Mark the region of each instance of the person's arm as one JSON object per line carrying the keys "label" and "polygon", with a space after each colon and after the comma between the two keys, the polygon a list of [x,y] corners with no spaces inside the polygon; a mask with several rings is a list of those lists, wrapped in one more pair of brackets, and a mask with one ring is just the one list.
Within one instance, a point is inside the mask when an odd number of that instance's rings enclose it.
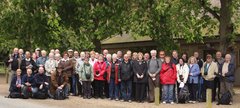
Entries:
{"label": "person's arm", "polygon": [[184,83],[186,83],[188,79],[190,69],[189,71],[189,69],[188,65],[185,65],[184,68]]}
{"label": "person's arm", "polygon": [[179,75],[180,77],[179,70],[180,72],[179,68],[179,67],[180,66],[176,65],[177,77],[177,82],[180,83],[181,81]]}
{"label": "person's arm", "polygon": [[177,78],[177,74],[176,65],[174,64],[172,64],[173,68],[173,74],[174,72],[173,77],[176,82]]}
{"label": "person's arm", "polygon": [[193,69],[194,73],[193,71],[192,76],[198,76],[200,73],[200,69],[198,65],[197,64],[193,65],[196,67],[192,67],[195,69]]}
{"label": "person's arm", "polygon": [[66,86],[68,84],[69,80],[68,76],[64,73],[63,72],[64,76],[63,74],[64,77],[64,81],[62,85]]}
{"label": "person's arm", "polygon": [[46,61],[45,65],[45,69],[48,74],[51,74],[51,70],[52,72],[50,65],[49,66],[49,61]]}
{"label": "person's arm", "polygon": [[91,73],[90,71],[91,75],[91,81],[95,80],[94,79],[93,68],[90,64],[90,69]]}
{"label": "person's arm", "polygon": [[56,73],[54,73],[51,75],[51,79],[52,85],[56,87],[57,88],[59,86],[57,81],[56,78]]}
{"label": "person's arm", "polygon": [[121,80],[121,70],[122,64],[119,64],[119,68],[118,75],[118,80]]}
{"label": "person's arm", "polygon": [[228,66],[228,70],[229,70],[226,74],[225,72],[225,77],[233,76],[234,74],[234,65],[232,64],[228,64],[231,66]]}
{"label": "person's arm", "polygon": [[73,64],[72,60],[69,60],[69,64],[70,62],[69,66],[65,67],[63,70],[63,71],[67,71],[73,69]]}
{"label": "person's arm", "polygon": [[162,65],[162,64],[161,60],[157,59],[158,65],[159,65],[157,71],[156,70],[155,75],[159,73],[161,71]]}
{"label": "person's arm", "polygon": [[[100,76],[103,76],[106,71],[106,63],[105,62],[101,65],[103,65],[100,70]],[[103,67],[103,68],[102,69],[102,67]]]}

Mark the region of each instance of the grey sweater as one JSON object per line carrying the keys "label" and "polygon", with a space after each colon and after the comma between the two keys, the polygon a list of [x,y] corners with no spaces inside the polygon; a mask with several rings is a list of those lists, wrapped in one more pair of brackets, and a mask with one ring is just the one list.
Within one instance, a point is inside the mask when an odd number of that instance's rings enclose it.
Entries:
{"label": "grey sweater", "polygon": [[160,72],[162,64],[161,60],[157,59],[150,59],[148,65],[148,73],[154,74],[158,74]]}

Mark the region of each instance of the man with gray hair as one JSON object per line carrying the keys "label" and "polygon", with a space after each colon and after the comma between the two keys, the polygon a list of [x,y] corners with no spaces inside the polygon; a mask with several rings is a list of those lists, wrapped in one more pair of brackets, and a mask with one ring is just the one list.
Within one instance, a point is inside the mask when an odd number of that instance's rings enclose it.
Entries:
{"label": "man with gray hair", "polygon": [[149,85],[149,102],[154,102],[154,96],[155,98],[154,89],[157,87],[159,87],[159,71],[160,73],[162,63],[161,60],[160,60],[156,58],[157,52],[156,50],[152,50],[150,51],[151,55],[151,58],[148,63],[148,71],[149,77],[148,81]]}
{"label": "man with gray hair", "polygon": [[37,59],[36,63],[38,67],[43,66],[45,66],[45,62],[48,60],[47,53],[45,50],[42,50],[41,53],[42,56]]}

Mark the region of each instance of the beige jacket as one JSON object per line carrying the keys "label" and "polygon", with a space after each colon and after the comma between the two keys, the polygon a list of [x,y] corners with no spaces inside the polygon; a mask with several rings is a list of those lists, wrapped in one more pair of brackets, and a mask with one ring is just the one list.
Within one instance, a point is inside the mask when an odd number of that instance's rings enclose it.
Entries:
{"label": "beige jacket", "polygon": [[205,61],[201,69],[201,73],[203,78],[208,81],[213,81],[216,76],[215,74],[214,76],[214,73],[218,73],[218,67],[217,63],[213,62],[211,63],[209,69],[208,70],[208,74],[206,75],[204,75],[204,68],[206,64],[206,63]]}

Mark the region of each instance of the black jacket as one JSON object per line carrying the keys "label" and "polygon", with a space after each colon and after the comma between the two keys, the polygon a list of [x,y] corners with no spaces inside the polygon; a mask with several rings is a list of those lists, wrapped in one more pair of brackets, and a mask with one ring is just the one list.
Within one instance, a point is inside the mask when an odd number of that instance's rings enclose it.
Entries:
{"label": "black jacket", "polygon": [[[134,82],[139,83],[147,83],[147,75],[148,77],[147,73],[148,69],[147,66],[147,62],[145,61],[139,62],[141,61],[133,61],[133,70],[134,76],[133,74],[134,78]],[[138,76],[135,74],[143,75],[145,76],[141,79],[136,77]]]}
{"label": "black jacket", "polygon": [[41,84],[44,84],[44,82],[49,82],[48,79],[48,78],[44,73],[42,74],[38,73],[34,75],[34,80],[36,87],[40,87]]}
{"label": "black jacket", "polygon": [[21,90],[16,87],[17,76],[14,76],[11,81],[10,87],[9,90],[11,92],[20,92]]}
{"label": "black jacket", "polygon": [[24,76],[23,74],[22,80],[22,84],[26,86],[25,83],[29,82],[31,85],[31,87],[35,87],[35,83],[34,80],[35,82],[33,75],[32,75],[29,77],[26,73]]}
{"label": "black jacket", "polygon": [[[22,76],[26,74],[26,72],[27,68],[26,70],[27,63],[26,59],[23,59],[21,63],[21,67],[22,73],[21,74]],[[32,59],[30,59],[30,63],[32,66],[32,72],[33,72],[37,69],[37,66],[34,60]],[[33,73],[33,75],[34,74],[36,73]]]}
{"label": "black jacket", "polygon": [[[228,71],[225,75],[225,77],[222,77],[225,78],[227,82],[234,82],[235,80],[234,76],[235,66],[233,63],[230,63],[228,67]],[[225,63],[222,63],[219,68],[219,71],[222,76],[222,72],[223,64]],[[222,80],[224,79],[220,79]]]}
{"label": "black jacket", "polygon": [[127,63],[123,61],[120,65],[118,76],[120,77],[117,77],[121,79],[122,80],[126,80],[124,81],[129,80],[132,78],[133,72],[132,65],[130,61],[127,62]]}
{"label": "black jacket", "polygon": [[13,61],[11,63],[11,70],[17,71],[16,70],[18,69],[19,65],[19,60],[18,62],[19,56],[18,54],[13,54],[12,57]]}

